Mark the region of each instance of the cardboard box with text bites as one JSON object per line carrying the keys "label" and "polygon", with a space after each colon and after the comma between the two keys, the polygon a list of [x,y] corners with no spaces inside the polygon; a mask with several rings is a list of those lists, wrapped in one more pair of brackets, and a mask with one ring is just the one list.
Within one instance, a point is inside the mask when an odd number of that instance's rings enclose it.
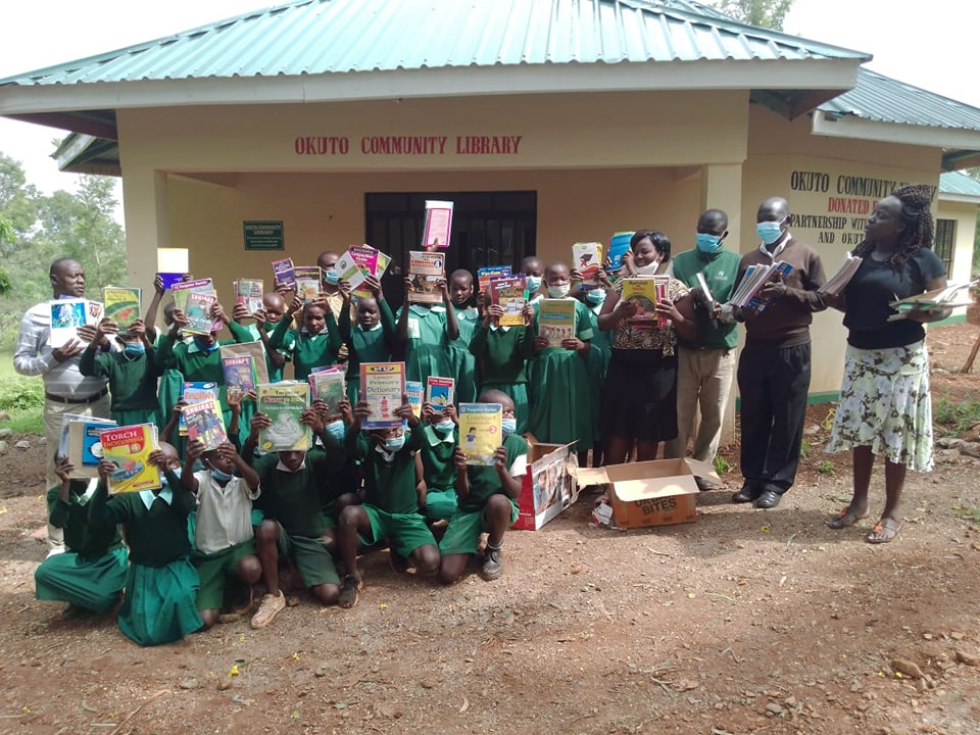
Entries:
{"label": "cardboard box with text bites", "polygon": [[578,495],[578,485],[576,481],[577,458],[572,445],[542,444],[537,442],[533,435],[528,435],[528,469],[523,478],[521,493],[518,499],[519,514],[513,528],[525,530],[538,530],[576,502]]}
{"label": "cardboard box with text bites", "polygon": [[711,465],[690,459],[667,459],[623,464],[591,469],[579,469],[577,473],[579,485],[599,485],[604,487],[612,514],[608,525],[624,529],[669,525],[695,522],[698,488],[694,476],[721,482]]}

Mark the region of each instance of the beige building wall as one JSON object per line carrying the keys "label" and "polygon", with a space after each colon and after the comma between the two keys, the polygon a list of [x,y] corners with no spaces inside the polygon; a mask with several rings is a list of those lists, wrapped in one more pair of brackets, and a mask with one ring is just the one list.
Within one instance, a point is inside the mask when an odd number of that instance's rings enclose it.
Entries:
{"label": "beige building wall", "polygon": [[[955,237],[951,271],[948,276],[950,283],[966,283],[971,280],[978,205],[975,203],[957,202],[940,199],[936,217],[955,221]],[[960,313],[965,313],[961,308]]]}

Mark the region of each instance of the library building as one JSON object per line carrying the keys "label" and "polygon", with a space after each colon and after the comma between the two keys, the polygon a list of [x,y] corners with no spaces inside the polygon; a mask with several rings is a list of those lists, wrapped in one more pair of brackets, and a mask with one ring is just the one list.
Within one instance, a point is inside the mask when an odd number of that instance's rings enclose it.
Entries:
{"label": "library building", "polygon": [[[312,265],[320,252],[367,243],[393,258],[384,282],[390,301],[400,298],[405,260],[420,243],[427,199],[455,203],[447,269],[519,264],[524,255],[569,262],[573,242],[608,241],[615,232],[649,229],[666,233],[676,253],[693,247],[697,215],[710,206],[730,215],[729,248],[745,253],[757,247],[754,215],[762,199],[786,196],[795,218],[792,233],[818,249],[830,276],[863,236],[864,224],[876,201],[904,182],[935,186],[936,249],[954,283],[969,280],[980,186],[955,170],[980,164],[980,110],[866,69],[875,49],[851,50],[740,23],[691,0],[296,0],[179,34],[0,80],[0,115],[70,133],[55,154],[62,171],[121,176],[131,284],[150,288],[160,248],[187,248],[193,276],[214,278],[220,297],[230,299],[233,277],[272,279],[271,261],[289,257],[298,265]],[[834,400],[840,385],[846,337],[838,311],[815,316],[811,400]]]}

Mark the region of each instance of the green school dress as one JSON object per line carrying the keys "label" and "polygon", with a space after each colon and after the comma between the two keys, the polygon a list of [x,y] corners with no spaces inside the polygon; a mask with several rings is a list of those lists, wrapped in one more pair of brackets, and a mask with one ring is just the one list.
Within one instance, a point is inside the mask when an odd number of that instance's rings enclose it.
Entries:
{"label": "green school dress", "polygon": [[[164,332],[158,332],[154,348],[153,358],[160,376],[157,395],[158,399],[158,407],[157,422],[159,427],[164,427],[170,420],[173,409],[181,395],[184,377],[176,368],[164,366],[159,359],[159,349],[168,333]],[[190,338],[181,337],[178,341],[182,343],[191,342]]]}
{"label": "green school dress", "polygon": [[361,363],[390,362],[396,331],[395,317],[386,301],[382,299],[379,303],[380,320],[374,329],[366,330],[358,324],[352,328],[350,310],[343,310],[340,317],[339,332],[348,349],[347,386],[347,395],[352,407],[356,405],[359,398],[360,374]]}
{"label": "green school dress", "polygon": [[477,364],[476,359],[469,348],[475,332],[480,323],[479,312],[475,307],[459,308],[451,304],[455,312],[459,330],[459,337],[455,340],[448,342],[448,358],[452,372],[450,377],[454,377],[456,402],[475,402],[477,397]]}
{"label": "green school dress", "polygon": [[457,443],[455,430],[444,434],[438,431],[430,424],[421,429],[425,437],[419,452],[423,467],[423,475],[427,488],[424,516],[430,521],[450,519],[457,509],[457,500],[455,488],[455,482],[457,471],[454,461],[454,455]]}
{"label": "green school dress", "polygon": [[[591,448],[594,438],[591,395],[587,362],[576,352],[559,348],[546,348],[539,351],[528,365],[530,407],[529,430],[539,442],[559,444],[577,443],[575,451],[586,451]],[[589,309],[576,299],[576,336],[583,341],[590,341],[593,336]],[[534,304],[534,328],[537,335],[539,304]]]}
{"label": "green school dress", "polygon": [[527,431],[530,412],[527,385],[527,361],[534,356],[534,339],[533,328],[521,327],[497,327],[492,325],[486,329],[482,324],[477,327],[470,345],[471,351],[479,362],[482,379],[479,389],[479,394],[491,389],[502,391],[514,401],[517,424],[516,434],[522,434]]}
{"label": "green school dress", "polygon": [[128,426],[145,423],[154,423],[159,409],[157,394],[157,381],[160,371],[151,353],[133,355],[124,351],[105,353],[100,353],[93,349],[86,349],[81,356],[78,369],[84,377],[107,377],[111,398],[111,417],[120,426]]}
{"label": "green school dress", "polygon": [[290,320],[284,317],[272,332],[269,342],[270,348],[279,350],[289,343],[293,342],[292,358],[295,380],[306,381],[313,368],[336,364],[342,342],[337,324],[332,311],[327,308],[325,316],[326,327],[319,334],[312,334],[303,327],[299,330],[290,330]]}
{"label": "green school dress", "polygon": [[174,473],[168,473],[167,482],[160,492],[144,491],[108,496],[105,486],[100,482],[89,504],[91,517],[95,521],[114,525],[124,523],[130,551],[130,564],[126,587],[125,601],[118,614],[117,621],[123,633],[139,645],[150,646],[176,641],[199,629],[203,624],[196,606],[196,597],[199,585],[198,573],[190,560],[191,542],[188,536],[188,515],[195,507],[196,499],[192,492],[182,487]]}
{"label": "green school dress", "polygon": [[[448,342],[446,332],[446,316],[445,307],[441,305],[428,307],[420,304],[411,304],[409,308],[407,339],[405,350],[406,374],[407,380],[421,382],[424,387],[429,376],[454,377],[455,373],[448,357]],[[400,319],[401,308],[397,315]]]}
{"label": "green school dress", "polygon": [[594,441],[601,441],[600,423],[602,392],[605,382],[607,369],[611,356],[613,332],[602,332],[598,327],[598,316],[602,308],[601,304],[594,305],[590,304],[586,306],[590,315],[590,322],[593,333],[587,365],[592,403],[593,419]]}
{"label": "green school dress", "polygon": [[116,603],[126,583],[128,552],[122,544],[118,527],[90,522],[88,505],[89,496],[85,494],[87,481],[80,481],[81,492],[74,491],[75,481],[67,503],[60,499],[60,485],[50,488],[47,494],[50,525],[64,530],[66,552],[46,558],[35,571],[36,598],[41,600],[63,601],[100,614],[108,612]]}

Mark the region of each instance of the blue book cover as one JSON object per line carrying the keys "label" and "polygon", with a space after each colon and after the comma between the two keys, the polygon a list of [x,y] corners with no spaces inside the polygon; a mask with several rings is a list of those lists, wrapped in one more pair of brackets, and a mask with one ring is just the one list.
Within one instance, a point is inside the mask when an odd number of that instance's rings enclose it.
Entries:
{"label": "blue book cover", "polygon": [[[198,403],[211,399],[218,399],[218,388],[216,383],[210,382],[185,382],[182,386],[181,396],[188,405],[192,405]],[[183,413],[182,413],[179,419],[178,428],[179,435],[183,436],[187,436],[187,425]]]}

